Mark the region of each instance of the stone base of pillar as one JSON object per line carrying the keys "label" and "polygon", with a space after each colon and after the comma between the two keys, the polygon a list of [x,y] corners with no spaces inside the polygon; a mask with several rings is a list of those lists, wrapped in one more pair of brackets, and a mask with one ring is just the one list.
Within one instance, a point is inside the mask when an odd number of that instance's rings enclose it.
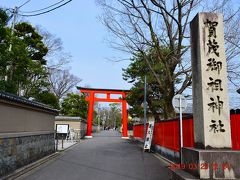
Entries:
{"label": "stone base of pillar", "polygon": [[169,169],[170,173],[169,171],[169,179],[172,180],[200,180],[200,179],[183,170],[181,169]]}
{"label": "stone base of pillar", "polygon": [[129,139],[129,137],[122,137],[122,139]]}
{"label": "stone base of pillar", "polygon": [[89,139],[93,138],[93,136],[86,136],[83,138]]}
{"label": "stone base of pillar", "polygon": [[[193,176],[197,178],[204,179],[240,179],[240,165],[239,167],[240,159],[240,151],[226,150],[220,149],[222,150],[207,150],[191,148],[182,148],[182,163],[180,167],[178,166],[172,168],[172,179],[185,179],[183,176],[183,173],[185,177],[187,172],[188,173]],[[180,171],[185,171],[184,173]],[[175,170],[178,169],[178,171]]]}

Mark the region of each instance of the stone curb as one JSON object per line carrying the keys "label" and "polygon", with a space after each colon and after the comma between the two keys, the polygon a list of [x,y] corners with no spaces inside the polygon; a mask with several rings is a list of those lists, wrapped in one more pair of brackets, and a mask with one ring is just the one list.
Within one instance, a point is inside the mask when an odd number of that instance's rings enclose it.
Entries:
{"label": "stone curb", "polygon": [[166,164],[170,165],[171,164],[176,164],[174,162],[166,158],[160,154],[158,153],[154,153],[154,156],[159,159],[160,159],[166,163]]}
{"label": "stone curb", "polygon": [[78,144],[80,143],[78,142],[74,144],[73,145],[68,147],[68,148],[61,150],[59,150],[59,151],[47,156],[40,159],[34,162],[23,167],[18,169],[13,172],[12,173],[0,178],[0,180],[12,180],[17,178],[23,175],[40,166],[45,163],[58,157],[63,154],[63,152],[68,150],[72,148]]}
{"label": "stone curb", "polygon": [[[160,154],[156,152],[155,152],[152,150],[149,151],[152,152],[155,157],[162,161],[164,161],[164,163],[170,165],[170,164],[174,164],[174,162],[166,158]],[[130,140],[137,142],[139,147],[143,148],[143,146],[142,146],[144,142],[143,141],[142,139],[134,138],[135,137],[130,137]]]}
{"label": "stone curb", "polygon": [[16,170],[12,173],[8,175],[1,178],[0,179],[3,180],[11,180],[16,178],[34,169],[48,161],[55,158],[59,156],[61,154],[58,152],[56,152],[43,158],[34,162],[23,167]]}
{"label": "stone curb", "polygon": [[58,150],[58,152],[62,152],[67,150],[73,147],[79,143],[81,142],[76,142],[76,143],[64,149]]}

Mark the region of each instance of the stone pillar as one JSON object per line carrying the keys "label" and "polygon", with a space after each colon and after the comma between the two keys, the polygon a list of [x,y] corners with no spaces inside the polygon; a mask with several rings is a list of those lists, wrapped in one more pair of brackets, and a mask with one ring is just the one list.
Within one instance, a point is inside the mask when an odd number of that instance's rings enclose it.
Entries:
{"label": "stone pillar", "polygon": [[228,96],[227,77],[226,62],[224,44],[223,19],[222,15],[210,13],[199,13],[192,21],[190,25],[191,27],[191,41],[192,63],[193,89],[193,105],[194,129],[195,147],[207,149],[218,148],[231,148],[230,116]]}
{"label": "stone pillar", "polygon": [[[225,54],[224,43],[223,17],[221,14],[207,13],[198,13],[190,24],[191,32],[192,73],[193,81],[193,111],[195,148],[182,148],[183,170],[200,179],[240,179],[240,166],[239,168],[240,155],[240,151],[232,151],[230,119],[230,114],[227,85],[227,66]],[[173,179],[178,179],[176,175],[177,174],[184,180],[183,174],[179,173],[173,171],[174,177]]]}

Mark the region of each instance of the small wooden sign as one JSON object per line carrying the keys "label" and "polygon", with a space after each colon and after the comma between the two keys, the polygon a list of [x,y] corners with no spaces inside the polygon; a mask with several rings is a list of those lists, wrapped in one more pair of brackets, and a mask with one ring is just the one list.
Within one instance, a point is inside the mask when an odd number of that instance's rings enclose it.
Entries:
{"label": "small wooden sign", "polygon": [[150,151],[152,141],[154,126],[154,121],[152,120],[153,121],[149,121],[149,126],[148,126],[146,138],[144,144],[144,152],[146,150]]}

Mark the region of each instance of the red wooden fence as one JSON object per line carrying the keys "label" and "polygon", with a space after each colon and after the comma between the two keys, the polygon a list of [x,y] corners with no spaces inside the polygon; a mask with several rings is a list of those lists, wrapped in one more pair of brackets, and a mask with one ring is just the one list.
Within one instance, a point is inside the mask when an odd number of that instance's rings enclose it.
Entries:
{"label": "red wooden fence", "polygon": [[[179,151],[179,121],[177,118],[176,120],[164,121],[159,122],[155,123],[153,138],[153,144],[155,144],[175,151]],[[235,150],[240,150],[240,114],[231,114],[230,118],[231,120],[231,127],[232,145],[232,149]],[[183,146],[186,147],[194,147],[194,135],[193,120],[192,118],[190,119],[184,119],[183,122]],[[136,137],[143,139],[144,135],[144,129],[142,124],[138,124],[140,125],[134,125],[133,130],[133,136]]]}
{"label": "red wooden fence", "polygon": [[235,150],[240,150],[240,114],[233,114],[229,117],[231,117],[231,131],[232,145],[232,149]]}

